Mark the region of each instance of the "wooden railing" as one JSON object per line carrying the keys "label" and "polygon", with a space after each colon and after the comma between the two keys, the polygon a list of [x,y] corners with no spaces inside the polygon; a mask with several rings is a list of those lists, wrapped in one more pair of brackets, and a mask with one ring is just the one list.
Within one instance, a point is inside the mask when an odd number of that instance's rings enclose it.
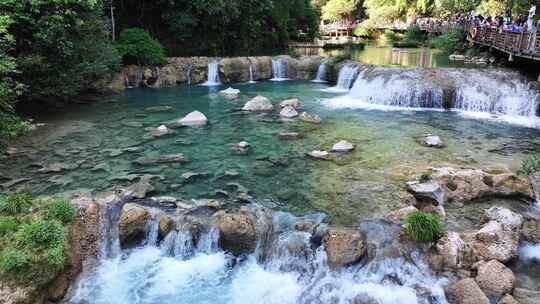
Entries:
{"label": "wooden railing", "polygon": [[442,23],[437,23],[417,24],[422,30],[431,33],[443,33],[454,27],[460,27],[468,32],[468,40],[473,43],[490,47],[509,54],[513,56],[521,57],[540,61],[540,31],[530,32],[515,32],[505,31],[498,28],[486,27],[479,27],[467,22],[459,23]]}

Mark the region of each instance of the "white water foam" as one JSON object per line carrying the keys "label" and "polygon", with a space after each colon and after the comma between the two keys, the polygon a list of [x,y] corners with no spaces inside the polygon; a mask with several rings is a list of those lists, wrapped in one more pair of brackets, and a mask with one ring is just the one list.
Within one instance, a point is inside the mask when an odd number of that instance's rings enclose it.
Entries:
{"label": "white water foam", "polygon": [[520,247],[519,254],[520,259],[527,263],[534,262],[540,263],[540,244],[535,244],[525,243]]}
{"label": "white water foam", "polygon": [[287,76],[287,61],[281,58],[277,58],[279,59],[272,59],[272,69],[273,75],[272,79],[269,80],[273,81],[285,81],[290,80]]}
{"label": "white water foam", "polygon": [[326,83],[327,65],[326,63],[321,63],[318,68],[317,74],[316,77],[312,82],[319,83]]}
{"label": "white water foam", "polygon": [[221,83],[219,75],[219,61],[216,59],[213,60],[208,63],[208,80],[204,83],[200,85],[204,86],[216,86],[221,85]]}

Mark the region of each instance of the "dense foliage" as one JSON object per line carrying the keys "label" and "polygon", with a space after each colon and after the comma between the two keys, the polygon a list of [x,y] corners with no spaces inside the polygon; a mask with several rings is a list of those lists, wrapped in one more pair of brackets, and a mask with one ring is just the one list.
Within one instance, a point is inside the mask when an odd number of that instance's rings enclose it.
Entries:
{"label": "dense foliage", "polygon": [[527,157],[527,158],[522,161],[520,170],[518,172],[519,174],[526,175],[531,175],[540,172],[540,154],[535,154]]}
{"label": "dense foliage", "polygon": [[329,0],[322,8],[322,18],[325,20],[329,20],[331,21],[344,19],[350,17],[357,11],[358,7],[359,0]]}
{"label": "dense foliage", "polygon": [[465,39],[465,35],[464,31],[460,28],[455,27],[450,29],[445,33],[431,40],[431,46],[441,50],[446,54],[450,54],[463,51],[466,47]]}
{"label": "dense foliage", "polygon": [[439,218],[435,215],[418,211],[416,211],[407,216],[405,223],[405,231],[409,237],[416,241],[426,243],[431,243],[435,242],[440,238],[443,233],[443,227],[441,223]]}
{"label": "dense foliage", "polygon": [[72,221],[75,215],[75,210],[67,202],[59,200],[46,201],[36,200],[26,193],[16,193],[9,196],[0,198],[0,257],[0,273],[5,277],[23,283],[38,285],[43,284],[53,279],[66,263],[67,257],[65,253],[67,238],[66,225]]}
{"label": "dense foliage", "polygon": [[118,42],[117,49],[125,62],[141,64],[159,65],[165,62],[165,51],[159,42],[151,37],[148,32],[140,28],[130,28],[125,30],[120,34],[120,38]]}

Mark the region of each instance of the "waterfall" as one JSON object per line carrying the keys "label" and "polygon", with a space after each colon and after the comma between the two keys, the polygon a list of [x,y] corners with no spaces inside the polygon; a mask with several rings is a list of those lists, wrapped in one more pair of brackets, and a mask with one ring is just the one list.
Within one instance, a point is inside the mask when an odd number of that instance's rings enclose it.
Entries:
{"label": "waterfall", "polygon": [[216,59],[214,59],[209,62],[208,67],[208,79],[205,83],[201,84],[204,86],[216,86],[221,84],[219,76],[219,61]]}
{"label": "waterfall", "polygon": [[314,78],[313,82],[321,83],[325,83],[326,81],[327,66],[326,63],[321,63],[318,68],[317,74],[315,80]]}
{"label": "waterfall", "polygon": [[[119,257],[103,259],[95,271],[86,275],[68,296],[66,303],[82,304],[91,299],[93,303],[111,304],[174,303],[186,304],[213,303],[281,303],[289,304],[370,302],[384,304],[400,303],[405,304],[430,303],[447,304],[442,287],[447,281],[436,278],[423,261],[421,254],[415,251],[404,253],[400,250],[398,237],[401,230],[399,225],[372,223],[369,229],[377,234],[367,237],[376,243],[370,245],[377,249],[364,262],[334,272],[328,264],[325,248],[314,243],[316,232],[295,230],[295,223],[310,222],[318,228],[325,216],[320,214],[308,215],[300,218],[283,212],[270,212],[260,208],[253,213],[264,218],[257,223],[258,236],[264,236],[263,244],[256,247],[265,252],[259,260],[254,252],[241,259],[237,259],[219,248],[219,230],[210,223],[201,226],[181,217],[177,219],[176,230],[172,231],[158,243],[148,240],[144,246],[123,251]],[[152,216],[150,221],[159,222]],[[153,237],[150,231],[147,237]]]}
{"label": "waterfall", "polygon": [[359,71],[359,67],[355,65],[344,65],[340,70],[338,76],[337,85],[327,90],[333,92],[348,92],[350,89],[357,76]]}
{"label": "waterfall", "polygon": [[272,68],[273,76],[272,81],[282,81],[289,80],[287,77],[287,64],[286,60],[279,58],[277,59],[272,59]]}
{"label": "waterfall", "polygon": [[252,63],[249,67],[250,80],[249,83],[256,83],[256,81],[254,79],[254,71]]}
{"label": "waterfall", "polygon": [[481,118],[499,119],[510,122],[535,127],[540,127],[540,121],[536,114],[540,97],[539,93],[528,88],[527,80],[517,72],[507,70],[449,69],[440,69],[436,70],[419,68],[410,69],[402,68],[374,68],[361,70],[348,95],[326,101],[326,105],[332,108],[359,108],[385,110],[421,109],[444,110],[458,111],[464,115]]}
{"label": "waterfall", "polygon": [[190,63],[187,68],[186,74],[187,84],[190,85],[191,85],[192,79],[191,80],[192,75],[192,71],[193,67]]}

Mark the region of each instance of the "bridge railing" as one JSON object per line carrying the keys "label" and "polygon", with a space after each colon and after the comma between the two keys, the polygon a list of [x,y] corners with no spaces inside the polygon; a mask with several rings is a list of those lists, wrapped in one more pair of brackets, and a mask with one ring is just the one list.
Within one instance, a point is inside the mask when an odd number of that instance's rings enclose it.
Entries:
{"label": "bridge railing", "polygon": [[[499,28],[481,27],[476,27],[476,36],[472,35],[468,38],[474,42],[482,45],[492,47],[516,56],[540,60],[540,36],[538,31],[532,32],[513,32],[500,30]],[[470,32],[474,32],[471,29]]]}

